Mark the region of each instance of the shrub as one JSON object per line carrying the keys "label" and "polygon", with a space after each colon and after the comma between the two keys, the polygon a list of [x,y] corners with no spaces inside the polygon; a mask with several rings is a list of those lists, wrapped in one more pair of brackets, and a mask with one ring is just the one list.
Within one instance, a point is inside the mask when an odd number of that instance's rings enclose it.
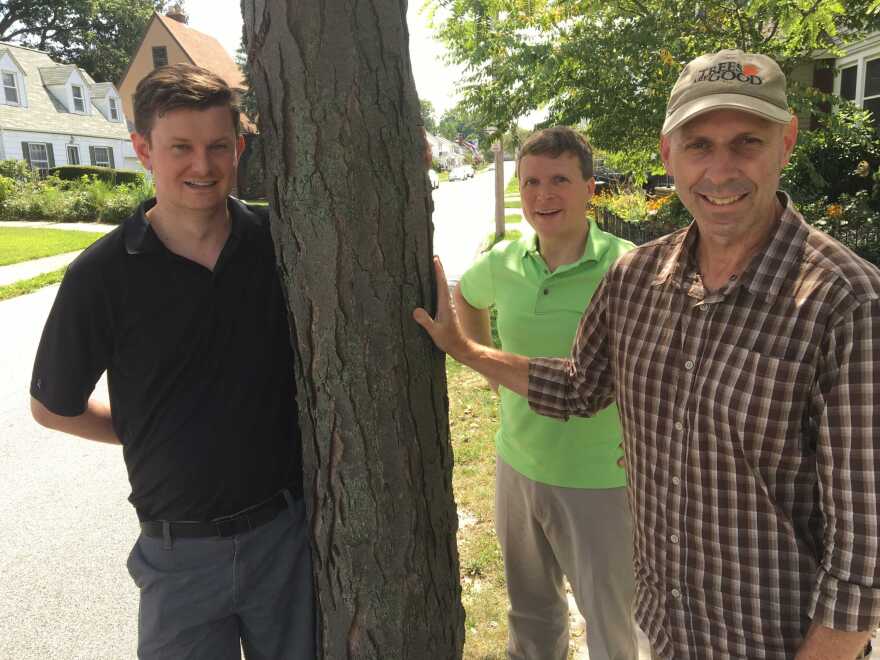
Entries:
{"label": "shrub", "polygon": [[605,208],[619,218],[628,222],[641,222],[647,217],[648,213],[647,201],[644,192],[638,189],[630,192],[621,192],[615,193],[605,192],[595,195],[592,201],[593,205],[599,208]]}
{"label": "shrub", "polygon": [[14,179],[6,176],[0,175],[0,209],[5,204],[7,200],[14,195],[17,187]]}
{"label": "shrub", "polygon": [[144,175],[138,171],[124,170],[96,166],[80,165],[64,165],[50,169],[50,174],[63,180],[76,181],[85,176],[91,177],[105,182],[114,185],[138,183],[144,180]]}
{"label": "shrub", "polygon": [[880,166],[880,141],[869,119],[869,112],[861,110],[848,102],[839,107],[837,113],[825,117],[823,125],[819,130],[801,132],[789,165],[783,172],[781,187],[790,193],[796,202],[802,203],[826,199],[836,203],[841,195],[851,195],[862,190],[869,190],[875,185],[869,174]]}
{"label": "shrub", "polygon": [[[154,194],[153,185],[142,179],[137,183],[114,186],[101,180],[86,176],[77,181],[63,181],[53,175],[43,180],[15,186],[14,191],[0,207],[3,219],[22,220],[45,220],[61,222],[84,222],[97,221],[111,223],[118,223],[130,215],[140,203]],[[0,176],[0,188],[4,184]]]}
{"label": "shrub", "polygon": [[37,179],[37,173],[29,167],[25,161],[19,160],[2,160],[0,163],[0,176],[7,177],[18,182],[31,182]]}

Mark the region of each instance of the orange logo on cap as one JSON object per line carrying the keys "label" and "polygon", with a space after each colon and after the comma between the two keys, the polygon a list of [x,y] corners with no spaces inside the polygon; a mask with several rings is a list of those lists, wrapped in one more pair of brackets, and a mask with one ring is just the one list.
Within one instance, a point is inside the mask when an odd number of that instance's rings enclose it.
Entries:
{"label": "orange logo on cap", "polygon": [[742,71],[744,75],[750,76],[757,75],[759,71],[758,66],[751,64],[749,64],[742,67]]}

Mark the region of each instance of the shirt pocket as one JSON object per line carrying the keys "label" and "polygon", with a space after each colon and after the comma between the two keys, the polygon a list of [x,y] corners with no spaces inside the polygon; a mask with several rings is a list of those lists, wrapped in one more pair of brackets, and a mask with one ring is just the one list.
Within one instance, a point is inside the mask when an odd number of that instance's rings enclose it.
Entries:
{"label": "shirt pocket", "polygon": [[804,450],[804,423],[808,411],[813,369],[811,363],[791,361],[735,346],[719,347],[718,353],[697,383],[701,410],[698,418],[706,425],[711,437],[728,438],[746,454],[754,464],[766,465],[770,463],[784,470],[786,460],[798,461]]}

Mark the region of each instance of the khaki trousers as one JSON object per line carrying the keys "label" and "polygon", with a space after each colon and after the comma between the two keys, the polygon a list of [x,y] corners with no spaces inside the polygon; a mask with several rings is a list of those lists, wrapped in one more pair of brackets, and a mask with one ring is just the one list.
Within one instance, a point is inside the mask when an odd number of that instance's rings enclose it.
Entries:
{"label": "khaki trousers", "polygon": [[498,458],[496,462],[496,527],[504,560],[510,606],[509,613],[508,657],[512,660],[562,660],[567,657],[569,641],[569,613],[563,578],[568,578],[579,609],[586,621],[588,648],[591,660],[637,660],[638,656],[632,612],[634,585],[632,561],[632,529],[625,488],[591,490],[551,486],[529,480]]}

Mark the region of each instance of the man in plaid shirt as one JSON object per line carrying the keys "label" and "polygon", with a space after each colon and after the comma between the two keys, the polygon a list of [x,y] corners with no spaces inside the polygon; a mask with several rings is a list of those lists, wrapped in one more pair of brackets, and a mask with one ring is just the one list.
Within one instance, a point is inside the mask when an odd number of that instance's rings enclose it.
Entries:
{"label": "man in plaid shirt", "polygon": [[880,364],[875,356],[880,340],[880,271],[826,235],[807,225],[777,183],[797,140],[797,119],[788,112],[784,76],[776,63],[764,56],[728,50],[696,58],[685,67],[671,94],[661,137],[661,155],[694,222],[687,228],[632,250],[611,267],[587,309],[569,359],[527,358],[490,349],[465,338],[449,301],[441,266],[437,263],[440,306],[434,320],[421,308],[413,314],[443,351],[528,399],[534,410],[554,417],[589,416],[616,400],[622,419],[634,530],[636,617],[650,639],[655,657],[682,659],[852,660],[861,656],[880,619],[880,442]]}

